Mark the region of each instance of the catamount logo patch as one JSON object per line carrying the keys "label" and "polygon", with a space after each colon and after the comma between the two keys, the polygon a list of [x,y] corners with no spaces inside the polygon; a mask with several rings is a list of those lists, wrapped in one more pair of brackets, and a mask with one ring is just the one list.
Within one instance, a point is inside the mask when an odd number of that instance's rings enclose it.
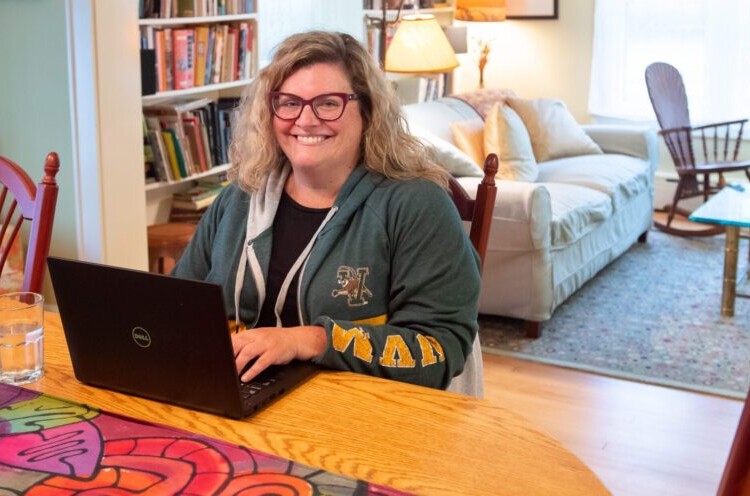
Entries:
{"label": "catamount logo patch", "polygon": [[368,304],[368,298],[372,297],[372,293],[366,286],[366,279],[369,273],[369,268],[363,267],[354,268],[347,266],[339,266],[337,270],[337,282],[340,288],[332,290],[332,297],[336,298],[342,296],[346,297],[348,306],[353,307],[362,306]]}

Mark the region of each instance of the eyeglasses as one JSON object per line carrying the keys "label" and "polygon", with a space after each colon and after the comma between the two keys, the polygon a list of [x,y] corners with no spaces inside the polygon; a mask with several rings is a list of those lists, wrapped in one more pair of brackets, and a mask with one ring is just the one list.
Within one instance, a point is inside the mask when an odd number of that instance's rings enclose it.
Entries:
{"label": "eyeglasses", "polygon": [[349,101],[358,99],[358,95],[354,94],[340,93],[328,93],[319,95],[311,99],[304,99],[294,94],[278,92],[271,92],[269,95],[270,106],[275,116],[283,120],[295,120],[300,116],[305,106],[309,105],[317,118],[324,121],[335,121],[341,117]]}

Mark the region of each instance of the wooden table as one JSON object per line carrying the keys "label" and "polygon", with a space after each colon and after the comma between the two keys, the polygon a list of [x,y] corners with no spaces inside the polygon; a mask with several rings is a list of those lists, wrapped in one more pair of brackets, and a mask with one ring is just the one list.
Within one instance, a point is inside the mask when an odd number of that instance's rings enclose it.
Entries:
{"label": "wooden table", "polygon": [[[750,297],[747,293],[737,291],[737,275],[739,240],[739,229],[745,227],[750,227],[750,185],[746,184],[742,185],[737,184],[724,188],[694,211],[688,218],[692,221],[704,223],[721,225],[726,228],[726,237],[721,309],[722,316],[729,317],[734,316],[735,300],[736,296],[745,297]],[[747,285],[749,274],[745,274],[740,284]]]}
{"label": "wooden table", "polygon": [[83,385],[74,378],[58,313],[45,314],[45,374],[42,379],[25,387],[92,405],[111,412],[169,425],[246,446],[329,471],[420,494],[443,495],[489,495],[516,494],[595,495],[609,493],[596,476],[576,457],[543,431],[522,417],[488,401],[347,372],[322,372],[254,416],[239,421]]}

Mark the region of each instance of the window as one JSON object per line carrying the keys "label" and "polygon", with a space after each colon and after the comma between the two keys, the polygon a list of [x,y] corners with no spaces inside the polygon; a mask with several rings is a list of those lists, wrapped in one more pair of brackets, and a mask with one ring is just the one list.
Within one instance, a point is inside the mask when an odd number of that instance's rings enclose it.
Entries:
{"label": "window", "polygon": [[638,120],[655,120],[646,89],[644,75],[645,69],[650,63],[658,61],[670,63],[681,72],[686,88],[692,121],[698,123],[750,116],[750,3],[746,0],[595,0],[593,54],[589,103],[589,112],[598,117]]}

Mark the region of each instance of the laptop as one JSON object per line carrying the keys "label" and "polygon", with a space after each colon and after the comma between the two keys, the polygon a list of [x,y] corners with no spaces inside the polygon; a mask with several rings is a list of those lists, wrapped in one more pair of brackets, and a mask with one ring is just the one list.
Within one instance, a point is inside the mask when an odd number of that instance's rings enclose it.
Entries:
{"label": "laptop", "polygon": [[287,365],[272,366],[249,383],[242,383],[236,370],[222,290],[219,285],[111,266],[48,256],[48,266],[75,375],[83,383],[239,419],[252,414],[312,375],[318,368],[310,362],[294,361]]}

